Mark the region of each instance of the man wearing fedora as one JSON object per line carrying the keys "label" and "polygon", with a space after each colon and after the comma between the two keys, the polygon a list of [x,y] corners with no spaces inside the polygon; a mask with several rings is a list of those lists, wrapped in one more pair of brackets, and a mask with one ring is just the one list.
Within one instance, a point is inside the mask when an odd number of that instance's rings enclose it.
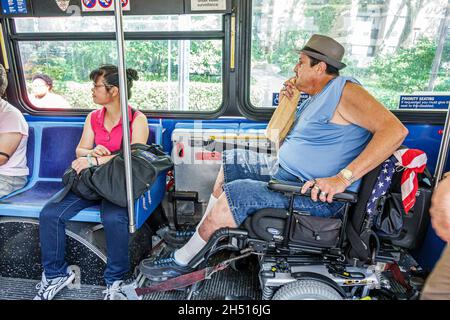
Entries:
{"label": "man wearing fedora", "polygon": [[207,209],[194,234],[184,246],[176,251],[167,258],[154,261],[142,260],[140,270],[149,278],[155,280],[179,276],[192,270],[187,264],[204,246],[214,232],[223,227],[236,228],[250,215],[263,208],[288,208],[288,198],[281,193],[272,191],[267,188],[267,182],[271,179],[287,181],[303,182],[302,194],[312,187],[311,197],[295,197],[294,209],[306,211],[315,216],[338,217],[342,212],[343,204],[332,201],[334,194],[347,190],[357,192],[361,177],[388,158],[402,143],[408,132],[399,120],[369,93],[362,86],[355,78],[339,76],[339,71],[346,66],[342,61],[344,54],[343,46],[330,37],[314,34],[299,52],[299,59],[294,68],[295,76],[285,82],[285,86],[281,91],[281,99],[293,96],[294,88],[311,96],[298,107],[295,121],[279,150],[277,162],[271,161],[267,154],[258,153],[247,150],[228,150],[223,153],[223,164],[216,181]]}

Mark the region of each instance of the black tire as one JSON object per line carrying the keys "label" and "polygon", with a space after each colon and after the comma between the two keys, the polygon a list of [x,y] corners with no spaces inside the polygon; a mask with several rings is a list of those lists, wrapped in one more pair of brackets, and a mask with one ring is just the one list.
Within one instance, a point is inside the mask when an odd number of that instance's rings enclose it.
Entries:
{"label": "black tire", "polygon": [[341,300],[343,299],[340,293],[330,286],[322,282],[314,280],[298,280],[287,284],[278,289],[271,300]]}

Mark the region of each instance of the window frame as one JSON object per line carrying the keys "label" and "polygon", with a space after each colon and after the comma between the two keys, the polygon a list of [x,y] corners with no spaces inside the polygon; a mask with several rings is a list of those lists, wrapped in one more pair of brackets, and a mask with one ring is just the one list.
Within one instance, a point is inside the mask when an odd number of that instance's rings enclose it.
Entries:
{"label": "window frame", "polygon": [[[72,41],[110,41],[116,39],[115,32],[97,32],[99,33],[78,32],[38,33],[40,32],[26,33],[17,33],[15,23],[13,18],[4,18],[2,26],[4,33],[10,63],[14,76],[14,84],[16,84],[13,92],[10,87],[9,93],[13,93],[13,99],[28,113],[34,115],[72,115],[76,116],[88,114],[93,109],[84,109],[74,108],[70,109],[54,108],[36,108],[29,101],[21,58],[19,44],[23,41],[65,41],[69,39]],[[151,31],[147,32],[140,31],[132,32],[124,32],[124,41],[137,40],[222,40],[222,101],[220,105],[216,110],[210,111],[171,111],[142,110],[147,116],[158,118],[184,118],[209,119],[216,118],[225,113],[229,105],[230,79],[229,65],[230,57],[230,44],[231,14],[227,13],[222,13],[222,29],[210,31],[161,31],[155,32]]]}
{"label": "window frame", "polygon": [[[251,100],[251,90],[250,86],[251,76],[251,55],[252,33],[252,6],[253,0],[241,0],[239,6],[238,10],[242,24],[239,29],[240,37],[243,41],[239,47],[240,55],[245,57],[242,62],[238,77],[238,101],[239,111],[247,118],[256,121],[269,121],[276,107],[259,108],[252,105]],[[395,109],[397,110],[389,110],[400,119],[404,123],[424,123],[424,121],[428,124],[444,124],[447,111],[443,109],[439,110],[422,110],[424,109],[411,110]],[[294,69],[294,60],[292,67]]]}

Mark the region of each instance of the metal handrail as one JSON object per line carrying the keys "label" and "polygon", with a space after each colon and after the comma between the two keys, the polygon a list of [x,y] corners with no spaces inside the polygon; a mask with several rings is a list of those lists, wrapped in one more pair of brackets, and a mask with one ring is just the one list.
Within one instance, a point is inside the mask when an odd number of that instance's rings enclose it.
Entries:
{"label": "metal handrail", "polygon": [[446,161],[448,154],[448,150],[450,138],[450,104],[449,102],[449,107],[447,111],[447,114],[444,128],[443,132],[443,136],[441,142],[437,160],[435,172],[434,177],[435,183],[434,187],[435,189],[437,185],[440,180],[441,180],[443,172],[445,167]]}
{"label": "metal handrail", "polygon": [[122,18],[122,0],[114,0],[115,23],[116,27],[116,35],[118,54],[118,71],[119,79],[120,101],[122,116],[123,142],[123,150],[125,166],[126,189],[127,193],[127,203],[129,219],[129,232],[133,234],[136,230],[136,227],[134,213],[134,205],[133,192],[131,159],[130,138],[128,110],[128,97],[126,75],[125,57],[124,48],[124,38]]}

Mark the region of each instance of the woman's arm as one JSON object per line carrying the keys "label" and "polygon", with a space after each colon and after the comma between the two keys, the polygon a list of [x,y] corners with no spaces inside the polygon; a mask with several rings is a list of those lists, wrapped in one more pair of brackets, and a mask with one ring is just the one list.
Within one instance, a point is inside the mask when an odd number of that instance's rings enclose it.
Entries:
{"label": "woman's arm", "polygon": [[0,152],[4,153],[5,154],[0,154],[0,165],[3,165],[8,162],[9,159],[17,149],[20,143],[22,138],[22,134],[17,132],[13,132],[9,133],[1,133],[0,136]]}
{"label": "woman's arm", "polygon": [[145,115],[143,114],[139,114],[133,122],[132,129],[132,133],[131,144],[137,143],[146,144],[147,144],[148,139],[149,135],[149,131],[147,119]]}
{"label": "woman's arm", "polygon": [[91,125],[91,112],[87,117],[84,126],[82,136],[78,145],[76,149],[76,154],[77,158],[82,157],[83,157],[89,154],[93,151],[94,141],[94,132]]}

